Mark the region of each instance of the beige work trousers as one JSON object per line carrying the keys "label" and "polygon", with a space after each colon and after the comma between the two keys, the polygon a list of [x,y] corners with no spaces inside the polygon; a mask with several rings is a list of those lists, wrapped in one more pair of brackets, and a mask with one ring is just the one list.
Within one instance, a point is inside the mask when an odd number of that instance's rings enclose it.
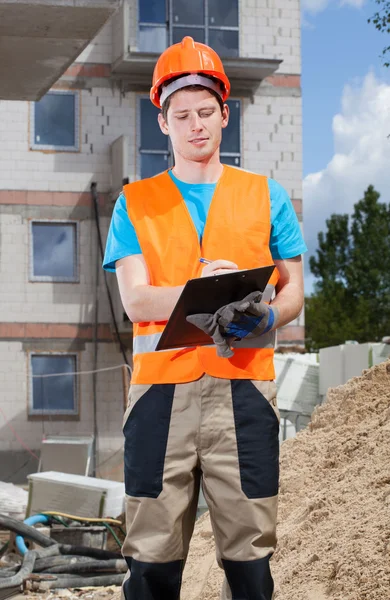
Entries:
{"label": "beige work trousers", "polygon": [[124,419],[126,511],[127,536],[122,549],[130,570],[122,587],[125,600],[178,600],[180,596],[181,578],[195,522],[200,483],[208,506],[215,539],[218,562],[225,572],[222,600],[272,600],[273,582],[268,561],[275,549],[279,463],[279,415],[276,403],[276,384],[272,381],[230,380],[205,376],[191,383],[173,384],[131,385],[129,403]]}

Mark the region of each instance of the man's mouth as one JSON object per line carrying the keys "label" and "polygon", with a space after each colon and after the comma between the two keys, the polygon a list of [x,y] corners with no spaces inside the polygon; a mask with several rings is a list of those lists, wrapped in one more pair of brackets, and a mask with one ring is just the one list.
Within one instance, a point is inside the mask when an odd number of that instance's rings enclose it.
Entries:
{"label": "man's mouth", "polygon": [[208,139],[209,138],[201,137],[197,137],[199,138],[195,138],[190,140],[189,139],[190,143],[195,144],[195,145],[200,144],[207,141]]}

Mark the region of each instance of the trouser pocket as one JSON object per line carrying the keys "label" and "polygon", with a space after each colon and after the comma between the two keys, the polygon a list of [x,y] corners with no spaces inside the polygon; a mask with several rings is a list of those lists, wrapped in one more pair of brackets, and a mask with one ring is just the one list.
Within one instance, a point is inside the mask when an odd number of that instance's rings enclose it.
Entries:
{"label": "trouser pocket", "polygon": [[125,439],[124,461],[125,471],[125,486],[126,494],[132,496],[157,498],[162,491],[164,466],[170,424],[175,384],[158,384],[149,386],[135,386],[134,391],[130,390],[129,405],[125,415],[123,431]]}
{"label": "trouser pocket", "polygon": [[248,498],[265,498],[276,496],[278,492],[279,476],[279,420],[275,409],[261,391],[261,384],[269,387],[270,382],[258,382],[258,385],[249,380],[233,380],[231,383],[233,408],[241,483],[242,490]]}

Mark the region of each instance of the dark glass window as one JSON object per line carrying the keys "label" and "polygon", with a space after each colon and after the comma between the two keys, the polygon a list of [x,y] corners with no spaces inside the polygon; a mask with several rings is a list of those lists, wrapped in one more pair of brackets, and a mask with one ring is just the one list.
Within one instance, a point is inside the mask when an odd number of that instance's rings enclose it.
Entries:
{"label": "dark glass window", "polygon": [[180,42],[185,36],[190,35],[196,41],[208,44],[212,47],[223,57],[237,57],[239,53],[238,0],[151,0],[153,1],[139,0],[139,38],[138,47],[141,52],[151,52],[160,53],[171,44]]}
{"label": "dark glass window", "polygon": [[209,28],[209,44],[220,56],[225,57],[232,57],[230,58],[238,57],[238,31],[213,29]]}
{"label": "dark glass window", "polygon": [[[76,375],[72,374],[77,370],[76,355],[49,355],[40,354],[31,356],[31,369],[32,377],[30,410],[30,414],[77,414],[78,412],[76,389]],[[58,373],[61,375],[49,377],[42,377],[42,375],[49,375]]]}
{"label": "dark glass window", "polygon": [[32,222],[32,279],[62,281],[77,281],[77,229],[75,223]]}
{"label": "dark glass window", "polygon": [[185,36],[191,36],[196,42],[205,43],[205,33],[204,29],[200,28],[178,27],[174,27],[172,34],[172,43],[180,43]]}
{"label": "dark glass window", "polygon": [[139,5],[139,22],[152,23],[157,23],[161,24],[166,22],[166,0],[140,0]]}
{"label": "dark glass window", "polygon": [[168,45],[167,40],[167,33],[166,26],[144,25],[140,25],[139,32],[139,50],[142,52],[153,52],[160,53],[164,51]]}
{"label": "dark glass window", "polygon": [[150,102],[149,98],[140,98],[140,146],[139,150],[140,156],[140,177],[145,178],[153,176],[165,170],[170,166],[169,162],[170,156],[168,141],[168,137],[163,134],[159,126],[157,118],[160,111]]}
{"label": "dark glass window", "polygon": [[158,115],[160,111],[151,103],[149,99],[141,98],[141,148],[151,150],[168,151],[168,137],[162,133],[158,123]]}
{"label": "dark glass window", "polygon": [[237,0],[208,0],[208,21],[210,26],[238,27],[238,4]]}
{"label": "dark glass window", "polygon": [[204,4],[204,0],[172,0],[173,25],[174,24],[184,23],[188,25],[204,25],[205,17]]}
{"label": "dark glass window", "polygon": [[73,150],[78,149],[78,98],[76,94],[72,92],[49,92],[40,100],[34,103],[34,116],[33,121],[34,125],[32,135],[32,146],[37,149],[46,147],[64,150]]}
{"label": "dark glass window", "polygon": [[167,8],[165,0],[139,0],[138,6],[139,24],[139,36],[138,45],[140,52],[163,52],[168,45],[167,24]]}
{"label": "dark glass window", "polygon": [[241,158],[238,156],[234,157],[234,156],[221,155],[221,162],[224,164],[240,167],[241,162]]}
{"label": "dark glass window", "polygon": [[162,172],[168,168],[168,156],[163,154],[159,154],[141,153],[141,178],[147,178],[152,177],[157,174]]}
{"label": "dark glass window", "polygon": [[151,52],[160,53],[168,46],[167,23],[167,11],[166,0],[139,0],[139,40],[138,44],[140,52]]}
{"label": "dark glass window", "polygon": [[223,129],[222,136],[221,151],[221,162],[227,164],[236,166],[240,166],[241,162],[241,101],[232,99],[227,101],[230,111],[229,123],[227,128]]}

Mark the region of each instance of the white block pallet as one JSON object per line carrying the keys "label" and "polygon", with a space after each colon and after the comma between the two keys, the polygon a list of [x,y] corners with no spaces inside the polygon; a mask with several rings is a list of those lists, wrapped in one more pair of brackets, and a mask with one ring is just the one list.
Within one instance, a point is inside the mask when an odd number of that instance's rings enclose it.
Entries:
{"label": "white block pallet", "polygon": [[109,480],[53,471],[29,474],[29,498],[26,512],[27,516],[47,511],[56,511],[83,517],[118,517],[124,510],[124,504],[125,492],[124,483]]}

